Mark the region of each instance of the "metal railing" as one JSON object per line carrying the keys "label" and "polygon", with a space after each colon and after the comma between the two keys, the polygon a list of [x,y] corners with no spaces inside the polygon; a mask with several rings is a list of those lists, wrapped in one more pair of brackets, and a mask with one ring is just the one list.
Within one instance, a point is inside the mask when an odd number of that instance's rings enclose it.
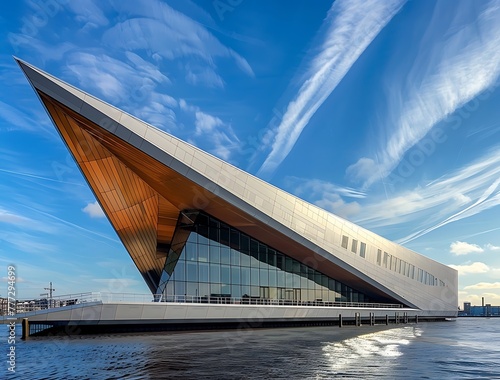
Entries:
{"label": "metal railing", "polygon": [[234,297],[221,295],[203,296],[196,296],[182,295],[170,296],[146,294],[122,293],[93,292],[81,293],[57,296],[50,299],[39,299],[35,300],[17,301],[16,308],[18,314],[22,313],[56,308],[65,307],[71,307],[92,302],[99,303],[142,303],[159,302],[182,303],[207,304],[261,305],[284,306],[323,307],[377,308],[404,308],[402,304],[357,302],[325,301],[318,299],[313,301],[278,299],[271,299],[256,297]]}

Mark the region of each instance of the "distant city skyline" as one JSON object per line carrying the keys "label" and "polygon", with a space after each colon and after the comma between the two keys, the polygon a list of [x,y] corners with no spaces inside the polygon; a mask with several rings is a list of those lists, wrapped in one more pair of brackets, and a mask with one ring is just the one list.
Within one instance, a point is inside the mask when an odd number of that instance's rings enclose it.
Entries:
{"label": "distant city skyline", "polygon": [[8,5],[0,18],[3,34],[0,73],[3,85],[0,95],[0,262],[17,267],[19,297],[38,298],[51,281],[56,289],[55,295],[91,291],[148,293],[148,290],[23,75],[12,58],[13,54],[80,88],[291,193],[459,271],[459,306],[466,300],[479,306],[483,296],[493,305],[500,305],[500,127],[498,106],[500,99],[500,1],[444,1],[436,2],[376,1],[267,2],[135,1],[52,1],[40,6],[27,0]]}

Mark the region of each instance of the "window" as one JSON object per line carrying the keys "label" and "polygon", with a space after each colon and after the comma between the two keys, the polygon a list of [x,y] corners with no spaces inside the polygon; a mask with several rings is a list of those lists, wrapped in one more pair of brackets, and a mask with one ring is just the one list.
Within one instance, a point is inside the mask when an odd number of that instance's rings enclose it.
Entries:
{"label": "window", "polygon": [[386,252],[384,252],[384,256],[383,263],[386,269],[388,266],[389,259],[391,255]]}
{"label": "window", "polygon": [[348,237],[344,235],[342,237],[342,241],[341,245],[343,248],[348,249]]}
{"label": "window", "polygon": [[351,251],[354,253],[357,253],[357,245],[358,241],[354,239],[352,241]]}
{"label": "window", "polygon": [[365,258],[366,254],[366,243],[364,243],[362,242],[360,246],[360,256],[363,258]]}
{"label": "window", "polygon": [[377,264],[380,265],[381,265],[382,256],[382,252],[379,248],[377,251]]}

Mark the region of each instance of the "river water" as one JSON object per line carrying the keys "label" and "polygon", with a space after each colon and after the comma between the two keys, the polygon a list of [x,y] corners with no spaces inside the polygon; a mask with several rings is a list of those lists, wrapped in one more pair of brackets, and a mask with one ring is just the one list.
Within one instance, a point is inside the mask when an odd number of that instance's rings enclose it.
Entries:
{"label": "river water", "polygon": [[[359,379],[500,379],[500,318],[461,318],[456,321],[382,326],[316,327],[171,333],[134,334],[61,338],[31,338],[27,341],[15,340],[15,373],[8,371],[9,364],[4,359],[0,373],[0,379],[334,379],[338,378]],[[2,357],[7,358],[9,352],[7,342],[8,326],[0,326],[2,337]]]}

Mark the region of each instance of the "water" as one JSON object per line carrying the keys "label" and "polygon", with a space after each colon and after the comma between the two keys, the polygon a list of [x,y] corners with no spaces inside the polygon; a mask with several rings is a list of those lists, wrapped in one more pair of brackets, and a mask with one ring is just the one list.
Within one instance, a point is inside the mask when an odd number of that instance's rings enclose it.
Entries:
{"label": "water", "polygon": [[[325,379],[340,378],[363,379],[394,379],[398,378],[417,379],[500,379],[500,319],[471,318],[439,323],[424,323],[394,326],[328,327],[212,331],[206,332],[137,334],[59,338],[33,338],[25,342],[18,339],[16,343],[16,375],[9,374],[5,360],[0,369],[0,379],[225,379]],[[0,326],[2,335],[2,356],[7,357],[7,326]]]}

